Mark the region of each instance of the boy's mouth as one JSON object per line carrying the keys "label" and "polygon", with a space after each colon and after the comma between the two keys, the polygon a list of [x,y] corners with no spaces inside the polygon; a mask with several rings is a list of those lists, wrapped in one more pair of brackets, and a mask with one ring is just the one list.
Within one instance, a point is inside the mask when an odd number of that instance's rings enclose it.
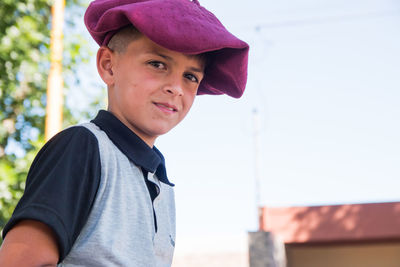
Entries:
{"label": "boy's mouth", "polygon": [[154,103],[157,107],[165,111],[173,112],[177,112],[178,111],[176,107],[173,105],[171,105],[167,103]]}

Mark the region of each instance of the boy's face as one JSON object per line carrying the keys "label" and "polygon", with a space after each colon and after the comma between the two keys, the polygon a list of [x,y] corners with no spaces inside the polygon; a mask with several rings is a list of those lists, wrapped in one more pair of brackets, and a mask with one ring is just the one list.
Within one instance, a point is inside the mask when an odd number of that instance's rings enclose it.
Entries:
{"label": "boy's face", "polygon": [[159,136],[169,131],[183,119],[191,107],[204,74],[204,61],[198,57],[185,55],[181,53],[169,50],[154,43],[143,34],[137,39],[131,42],[122,53],[114,52],[105,47],[101,47],[98,53],[98,68],[101,76],[108,86],[108,95],[109,105],[108,109],[150,146],[153,146],[155,139]]}

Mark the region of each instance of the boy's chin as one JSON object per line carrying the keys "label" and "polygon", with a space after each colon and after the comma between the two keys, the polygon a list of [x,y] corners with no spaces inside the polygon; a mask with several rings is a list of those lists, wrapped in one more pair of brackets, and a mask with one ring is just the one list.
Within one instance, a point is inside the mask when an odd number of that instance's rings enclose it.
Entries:
{"label": "boy's chin", "polygon": [[157,133],[158,133],[159,136],[167,133],[176,127],[181,121],[173,121],[168,122],[163,122],[157,123],[154,125],[153,126],[153,131]]}
{"label": "boy's chin", "polygon": [[175,126],[171,127],[164,127],[154,128],[151,130],[151,134],[150,135],[154,136],[156,138],[160,136],[164,135],[171,131]]}
{"label": "boy's chin", "polygon": [[158,137],[166,134],[172,130],[175,126],[174,127],[159,129],[157,130],[155,135]]}

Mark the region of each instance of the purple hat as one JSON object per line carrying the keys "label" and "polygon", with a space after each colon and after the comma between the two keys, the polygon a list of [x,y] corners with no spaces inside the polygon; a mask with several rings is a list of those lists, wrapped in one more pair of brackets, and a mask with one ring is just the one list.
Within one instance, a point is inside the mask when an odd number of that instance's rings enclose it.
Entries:
{"label": "purple hat", "polygon": [[138,30],[154,42],[161,46],[171,50],[187,54],[197,54],[209,52],[208,62],[204,78],[199,87],[198,94],[210,94],[214,95],[225,94],[237,98],[241,97],[245,88],[247,77],[248,51],[249,45],[237,38],[229,32],[213,14],[201,6],[197,0],[95,0],[89,5],[84,18],[87,29],[99,45],[107,45],[111,38],[119,29],[130,24],[134,25]]}

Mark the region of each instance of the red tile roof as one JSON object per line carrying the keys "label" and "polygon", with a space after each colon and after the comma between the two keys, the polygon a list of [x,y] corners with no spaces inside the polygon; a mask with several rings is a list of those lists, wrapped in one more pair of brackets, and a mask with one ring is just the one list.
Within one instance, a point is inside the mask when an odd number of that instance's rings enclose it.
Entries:
{"label": "red tile roof", "polygon": [[378,203],[325,206],[293,207],[263,207],[263,221],[262,229],[265,231],[270,231],[283,238],[285,243],[312,243],[362,241],[385,240],[400,240],[400,202],[393,202],[389,203]]}

